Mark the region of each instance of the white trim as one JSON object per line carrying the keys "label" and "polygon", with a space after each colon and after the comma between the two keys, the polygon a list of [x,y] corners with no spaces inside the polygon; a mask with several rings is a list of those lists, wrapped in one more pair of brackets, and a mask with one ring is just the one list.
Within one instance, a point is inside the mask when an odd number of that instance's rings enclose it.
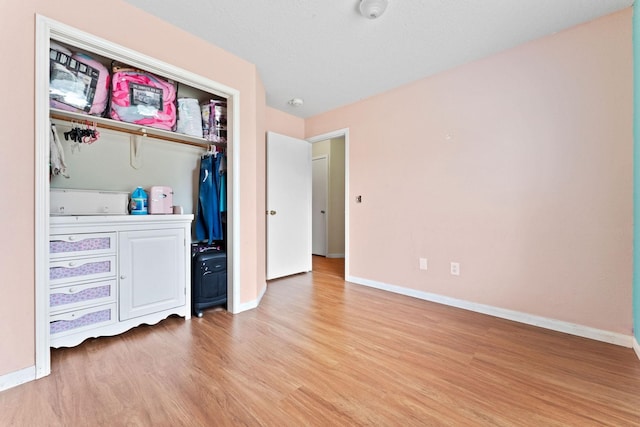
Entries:
{"label": "white trim", "polygon": [[228,310],[233,314],[241,312],[241,278],[240,229],[240,150],[240,93],[234,89],[227,101],[228,122],[232,124],[228,137],[232,142],[232,149],[226,153],[230,157],[231,173],[231,179],[227,179],[227,200],[229,208],[227,220],[228,224],[227,249],[228,262],[232,269],[228,273]]}
{"label": "white trim", "polygon": [[638,338],[633,337],[632,344],[632,346],[638,358],[639,360],[640,358],[640,344],[637,339]]}
{"label": "white trim", "polygon": [[48,277],[49,253],[48,243],[49,239],[49,178],[48,174],[49,152],[49,128],[48,124],[49,112],[48,86],[49,60],[49,41],[54,24],[49,20],[36,14],[35,84],[35,216],[34,220],[35,250],[34,264],[35,280],[35,367],[36,379],[49,375],[51,371],[50,363],[49,312]]}
{"label": "white trim", "polygon": [[349,175],[350,141],[349,128],[344,128],[305,139],[309,142],[312,143],[334,138],[344,137],[345,141],[345,222],[345,252],[344,256],[345,261],[344,266],[344,271],[345,277],[348,277],[350,273],[350,265],[349,261],[350,257],[350,192]]}
{"label": "white trim", "polygon": [[345,258],[345,254],[341,253],[330,253],[326,255],[326,258]]}
{"label": "white trim", "polygon": [[35,365],[30,367],[26,368],[6,374],[0,376],[0,392],[17,386],[36,379],[36,369]]}
{"label": "white trim", "polygon": [[265,282],[261,292],[255,300],[246,302],[241,304],[239,304],[239,310],[237,313],[257,308],[266,292],[267,288],[267,286],[266,282]]}
{"label": "white trim", "polygon": [[633,337],[631,336],[548,318],[525,313],[477,303],[412,289],[352,276],[347,276],[346,281],[420,299],[484,314],[556,331],[631,348]]}
{"label": "white trim", "polygon": [[241,291],[240,218],[240,171],[240,91],[227,86],[84,32],[41,15],[36,15],[35,86],[36,90],[35,99],[35,231],[35,363],[37,379],[50,374],[50,357],[48,329],[48,267],[49,213],[49,182],[48,171],[49,151],[48,134],[49,102],[48,95],[49,51],[50,39],[54,39],[93,53],[135,66],[201,90],[227,98],[227,109],[231,123],[229,138],[231,148],[228,153],[229,157],[228,201],[229,208],[228,215],[229,228],[228,239],[228,261],[231,267],[228,273],[228,309],[232,314],[242,311],[240,300]]}

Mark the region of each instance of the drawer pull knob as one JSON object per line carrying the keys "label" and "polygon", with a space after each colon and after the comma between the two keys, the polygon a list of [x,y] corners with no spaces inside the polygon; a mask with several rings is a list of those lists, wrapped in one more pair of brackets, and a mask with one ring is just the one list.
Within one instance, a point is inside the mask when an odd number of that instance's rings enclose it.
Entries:
{"label": "drawer pull knob", "polygon": [[69,293],[75,293],[76,291],[76,289],[72,287],[73,288],[69,288]]}
{"label": "drawer pull knob", "polygon": [[76,266],[76,262],[69,262],[68,265],[69,267],[73,267]]}
{"label": "drawer pull knob", "polygon": [[69,236],[69,240],[72,241],[74,241],[76,239],[75,236],[71,235],[73,236]]}
{"label": "drawer pull knob", "polygon": [[126,278],[126,276],[125,275],[121,275],[120,278],[121,280],[125,280]]}

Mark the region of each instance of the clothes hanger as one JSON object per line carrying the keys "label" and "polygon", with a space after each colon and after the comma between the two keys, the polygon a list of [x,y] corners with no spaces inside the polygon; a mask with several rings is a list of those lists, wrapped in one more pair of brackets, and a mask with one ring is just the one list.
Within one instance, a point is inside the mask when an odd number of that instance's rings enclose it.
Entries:
{"label": "clothes hanger", "polygon": [[208,145],[207,147],[207,151],[200,157],[204,158],[208,157],[214,154],[213,149],[213,145]]}

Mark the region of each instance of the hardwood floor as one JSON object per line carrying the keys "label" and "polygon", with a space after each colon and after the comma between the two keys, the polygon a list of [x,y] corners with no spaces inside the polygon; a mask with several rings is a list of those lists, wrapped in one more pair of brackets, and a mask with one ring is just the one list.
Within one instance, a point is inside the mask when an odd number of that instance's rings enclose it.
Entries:
{"label": "hardwood floor", "polygon": [[476,426],[640,426],[640,362],[632,350],[343,282],[342,261],[314,257],[314,272],[272,281],[258,309],[233,316],[224,311],[206,311],[202,319],[170,318],[154,326],[142,326],[116,337],[89,340],[76,348],[53,350],[51,376],[0,393],[0,426],[265,426],[331,425],[420,426],[425,425]]}

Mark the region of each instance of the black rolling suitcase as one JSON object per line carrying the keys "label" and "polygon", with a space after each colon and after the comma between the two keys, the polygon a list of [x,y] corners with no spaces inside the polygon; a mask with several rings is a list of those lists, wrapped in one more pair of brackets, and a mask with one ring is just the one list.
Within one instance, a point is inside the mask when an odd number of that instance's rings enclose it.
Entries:
{"label": "black rolling suitcase", "polygon": [[223,250],[210,249],[194,254],[192,270],[192,306],[194,314],[201,318],[203,314],[202,309],[217,306],[226,306],[227,300],[227,259],[226,254]]}

